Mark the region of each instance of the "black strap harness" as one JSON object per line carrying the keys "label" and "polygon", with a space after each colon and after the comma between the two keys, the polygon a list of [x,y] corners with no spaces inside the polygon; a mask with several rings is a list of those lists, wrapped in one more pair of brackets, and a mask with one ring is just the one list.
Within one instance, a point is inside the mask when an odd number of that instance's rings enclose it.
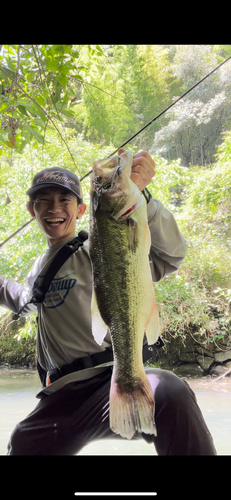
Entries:
{"label": "black strap harness", "polygon": [[32,290],[32,296],[30,300],[20,309],[18,313],[13,315],[13,319],[17,320],[29,304],[39,304],[43,302],[45,298],[45,296],[54,277],[58,271],[67,259],[83,245],[85,240],[88,238],[88,234],[86,230],[81,230],[77,236],[69,242],[64,245],[57,253],[46,273],[41,284],[39,286],[35,280]]}

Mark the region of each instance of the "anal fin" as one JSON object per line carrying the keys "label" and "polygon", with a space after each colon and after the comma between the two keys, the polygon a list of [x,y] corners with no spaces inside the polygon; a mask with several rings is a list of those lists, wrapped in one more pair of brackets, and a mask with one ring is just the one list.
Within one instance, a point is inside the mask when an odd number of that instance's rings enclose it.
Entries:
{"label": "anal fin", "polygon": [[156,342],[159,336],[160,331],[160,327],[159,314],[157,306],[154,298],[152,305],[151,314],[149,319],[146,325],[145,332],[146,330],[146,335],[149,346],[150,345]]}

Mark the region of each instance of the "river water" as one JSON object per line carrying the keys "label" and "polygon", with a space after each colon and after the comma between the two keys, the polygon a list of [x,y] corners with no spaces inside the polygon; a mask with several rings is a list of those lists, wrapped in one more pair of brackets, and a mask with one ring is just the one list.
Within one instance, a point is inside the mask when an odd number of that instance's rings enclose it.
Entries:
{"label": "river water", "polygon": [[[2,368],[0,370],[0,455],[6,455],[7,445],[10,435],[16,424],[28,415],[28,413],[34,409],[38,401],[35,397],[36,393],[40,390],[40,383],[37,372],[23,369],[19,370]],[[215,382],[213,378],[208,377],[204,377],[200,379],[186,379],[196,394],[197,400],[209,429],[213,437],[218,456],[219,455],[231,455],[231,377],[227,377]],[[78,455],[156,455],[154,447],[145,443],[143,440],[135,441],[130,441],[123,439],[118,439],[114,440],[101,440],[88,444]]]}

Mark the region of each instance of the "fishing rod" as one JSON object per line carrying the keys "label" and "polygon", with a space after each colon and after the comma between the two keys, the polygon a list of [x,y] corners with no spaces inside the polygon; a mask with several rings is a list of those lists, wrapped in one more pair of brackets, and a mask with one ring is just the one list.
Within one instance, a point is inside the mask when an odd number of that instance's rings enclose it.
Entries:
{"label": "fishing rod", "polygon": [[22,230],[34,220],[33,218],[32,218],[23,225],[17,230],[13,233],[5,240],[1,243],[0,244],[0,248],[5,244],[12,238]]}
{"label": "fishing rod", "polygon": [[[108,158],[109,158],[115,154],[120,148],[122,148],[130,142],[153,123],[174,106],[182,99],[188,94],[216,71],[222,66],[228,62],[231,58],[231,56],[228,57],[228,58],[221,63],[219,65],[206,75],[178,98],[174,101],[150,121],[140,129],[140,130],[127,140],[114,151],[110,154]],[[27,222],[0,244],[0,248],[5,244],[12,238],[22,230],[34,220],[35,219],[32,219]],[[94,170],[90,170],[87,174],[80,178],[80,182],[81,182],[90,175],[93,171]]]}
{"label": "fishing rod", "polygon": [[[173,103],[166,107],[166,108],[150,121],[136,133],[122,144],[122,145],[110,154],[108,158],[109,158],[115,154],[118,150],[118,149],[122,148],[130,142],[153,123],[158,119],[171,108],[175,105],[189,93],[200,84],[207,78],[216,71],[229,60],[231,59],[231,56],[230,56],[204,77],[195,84],[188,90],[173,102]],[[93,172],[93,170],[91,170],[79,181],[81,181]]]}

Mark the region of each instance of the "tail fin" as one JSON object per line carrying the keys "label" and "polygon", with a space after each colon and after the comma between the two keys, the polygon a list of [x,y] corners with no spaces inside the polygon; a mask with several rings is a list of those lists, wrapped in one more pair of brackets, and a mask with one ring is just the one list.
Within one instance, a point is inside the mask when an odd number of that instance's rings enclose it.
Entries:
{"label": "tail fin", "polygon": [[136,431],[150,434],[157,435],[156,428],[154,421],[155,405],[151,388],[149,381],[144,372],[144,375],[137,381],[133,390],[128,392],[112,379],[110,395],[110,426],[111,430],[125,438],[130,439],[133,437]]}

